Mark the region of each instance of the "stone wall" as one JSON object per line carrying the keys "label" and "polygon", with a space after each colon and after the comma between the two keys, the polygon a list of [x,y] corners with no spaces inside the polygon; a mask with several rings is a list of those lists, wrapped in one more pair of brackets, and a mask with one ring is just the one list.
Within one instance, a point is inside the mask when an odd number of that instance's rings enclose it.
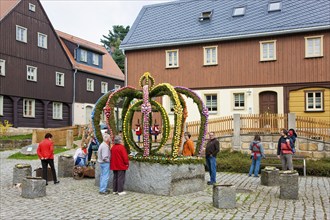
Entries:
{"label": "stone wall", "polygon": [[21,148],[23,147],[31,144],[31,139],[27,139],[25,140],[0,140],[0,150],[9,150],[14,149]]}
{"label": "stone wall", "polygon": [[[79,131],[78,130],[78,126],[73,126],[69,127],[60,128],[52,129],[45,129],[41,130],[37,129],[33,130],[32,135],[32,143],[38,143],[42,141],[43,140],[46,133],[51,133],[53,136],[52,140],[54,141],[54,145],[61,146],[65,146],[70,147],[72,146],[67,146],[67,141],[68,139],[72,140],[69,142],[72,143],[73,142],[73,138],[78,136]],[[69,135],[68,131],[72,131]]]}
{"label": "stone wall", "polygon": [[[330,143],[322,141],[314,140],[303,138],[298,137],[295,144],[296,148],[296,155],[299,156],[305,156],[303,157],[318,159],[326,157],[330,157]],[[254,135],[241,135],[239,138],[240,146],[233,147],[233,137],[229,136],[227,137],[223,137],[219,138],[221,150],[229,149],[238,150],[242,152],[250,153],[249,146],[251,142],[254,138]],[[279,135],[260,135],[264,148],[266,154],[272,154],[277,155],[277,147]]]}

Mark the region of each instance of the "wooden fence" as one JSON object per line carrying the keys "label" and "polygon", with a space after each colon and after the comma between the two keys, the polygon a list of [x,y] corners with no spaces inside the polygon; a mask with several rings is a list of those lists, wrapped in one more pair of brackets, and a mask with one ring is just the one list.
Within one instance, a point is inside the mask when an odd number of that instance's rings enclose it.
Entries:
{"label": "wooden fence", "polygon": [[296,119],[296,125],[297,131],[298,136],[302,136],[308,138],[308,139],[323,140],[329,143],[330,139],[330,122],[324,121],[319,120],[308,117],[297,116]]}
{"label": "wooden fence", "polygon": [[249,134],[253,133],[258,134],[271,134],[276,133],[278,134],[280,132],[281,128],[288,128],[288,118],[287,114],[249,114],[245,115],[240,115],[241,124],[240,133],[243,134]]}
{"label": "wooden fence", "polygon": [[[278,134],[282,128],[289,129],[288,124],[288,114],[247,114],[243,115],[240,115],[240,134]],[[322,121],[307,117],[300,116],[296,116],[296,131],[299,137],[304,137],[309,139],[322,140],[330,143],[330,122]],[[207,131],[213,131],[217,137],[224,136],[232,136],[234,132],[234,116],[227,116],[209,120]],[[194,140],[198,137],[200,124],[200,121],[194,121],[186,123],[186,131],[190,132]],[[173,131],[174,127],[172,124],[170,131],[170,140],[173,136]]]}

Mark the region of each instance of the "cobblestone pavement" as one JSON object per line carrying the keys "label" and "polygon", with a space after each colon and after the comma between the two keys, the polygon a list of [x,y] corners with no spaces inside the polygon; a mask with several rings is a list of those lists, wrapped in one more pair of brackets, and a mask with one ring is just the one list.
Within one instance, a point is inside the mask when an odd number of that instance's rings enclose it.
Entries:
{"label": "cobblestone pavement", "polygon": [[[330,188],[330,178],[318,177],[299,177],[299,200],[279,200],[279,187],[260,186],[260,178],[249,177],[245,174],[223,173],[217,173],[217,182],[223,184],[234,184],[238,190],[236,195],[237,209],[218,209],[212,206],[212,187],[207,185],[203,191],[179,196],[168,197],[129,192],[125,196],[111,195],[100,195],[93,179],[74,180],[73,178],[62,178],[60,184],[54,185],[51,181],[47,188],[47,197],[32,199],[21,198],[19,188],[12,187],[13,169],[14,165],[23,161],[6,159],[10,155],[18,150],[0,152],[0,182],[1,188],[0,219],[170,219],[294,219],[330,219],[330,206],[329,202]],[[32,170],[40,166],[40,160],[24,161],[32,164]],[[54,162],[57,169],[57,156]]]}

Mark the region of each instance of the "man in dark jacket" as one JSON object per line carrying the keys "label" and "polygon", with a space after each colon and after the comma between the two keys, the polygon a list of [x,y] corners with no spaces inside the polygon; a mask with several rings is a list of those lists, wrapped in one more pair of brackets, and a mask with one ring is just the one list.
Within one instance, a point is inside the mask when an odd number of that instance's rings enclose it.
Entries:
{"label": "man in dark jacket", "polygon": [[214,133],[215,132],[209,132],[209,140],[206,147],[205,153],[207,166],[210,174],[210,181],[207,182],[208,185],[212,185],[216,183],[216,157],[220,149],[219,146],[219,141],[215,138]]}

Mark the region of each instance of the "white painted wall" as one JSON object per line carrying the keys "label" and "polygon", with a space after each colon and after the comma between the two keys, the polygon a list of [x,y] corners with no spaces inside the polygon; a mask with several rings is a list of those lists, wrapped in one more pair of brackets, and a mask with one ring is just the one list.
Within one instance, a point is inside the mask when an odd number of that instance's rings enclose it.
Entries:
{"label": "white painted wall", "polygon": [[[228,89],[206,90],[194,90],[202,99],[205,103],[205,95],[210,94],[217,94],[218,102],[218,112],[210,112],[209,119],[226,116],[230,116],[234,114],[259,114],[259,93],[266,91],[272,91],[277,93],[278,114],[283,114],[284,112],[283,87],[263,87],[259,88],[240,88]],[[196,104],[193,103],[192,99],[183,96],[186,101],[188,111],[188,115],[187,122],[200,120],[200,115]],[[234,108],[234,93],[244,93],[245,103],[244,109],[240,109],[238,110]],[[169,115],[170,123],[173,124],[174,122],[174,114],[170,112],[170,98],[167,96],[163,96],[163,106]]]}

